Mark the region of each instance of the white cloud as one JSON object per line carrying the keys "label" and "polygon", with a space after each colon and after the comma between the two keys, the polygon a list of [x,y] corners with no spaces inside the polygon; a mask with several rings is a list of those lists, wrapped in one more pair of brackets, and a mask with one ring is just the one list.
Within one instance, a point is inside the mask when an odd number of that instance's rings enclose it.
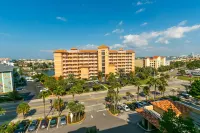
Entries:
{"label": "white cloud", "polygon": [[181,21],[178,25],[179,26],[184,26],[187,22],[187,20],[183,20],[185,21]]}
{"label": "white cloud", "polygon": [[59,20],[63,21],[67,21],[68,20],[64,17],[57,16],[56,19]]}
{"label": "white cloud", "polygon": [[154,2],[150,0],[143,0],[139,1],[135,4],[138,6],[146,4],[151,4],[155,2],[154,0]]}
{"label": "white cloud", "polygon": [[149,23],[145,22],[140,25],[141,26],[145,26]]}
{"label": "white cloud", "polygon": [[142,8],[138,10],[135,12],[137,14],[145,11],[145,8]]}
{"label": "white cloud", "polygon": [[138,1],[136,5],[139,5],[137,6],[144,4],[142,2]]}
{"label": "white cloud", "polygon": [[163,31],[149,32],[146,33],[146,32],[139,34],[133,34],[125,35],[123,38],[123,44],[127,45],[128,46],[136,47],[147,46],[152,39],[153,39],[157,40],[155,42],[157,43],[168,44],[170,43],[169,40],[174,39],[179,39],[183,37],[184,37],[185,33],[187,33],[196,30],[200,29],[200,25],[195,25],[188,27],[174,26],[167,29]]}
{"label": "white cloud", "polygon": [[123,44],[122,44],[115,44],[109,47],[112,49],[114,49],[123,48],[127,46]]}
{"label": "white cloud", "polygon": [[116,29],[111,32],[113,33],[123,33],[124,31],[124,29]]}
{"label": "white cloud", "polygon": [[103,36],[109,36],[110,34],[111,33],[107,33]]}
{"label": "white cloud", "polygon": [[97,49],[98,46],[94,44],[88,44],[84,46],[81,46],[78,48],[83,49]]}
{"label": "white cloud", "polygon": [[120,21],[118,25],[120,26],[123,25],[123,21]]}

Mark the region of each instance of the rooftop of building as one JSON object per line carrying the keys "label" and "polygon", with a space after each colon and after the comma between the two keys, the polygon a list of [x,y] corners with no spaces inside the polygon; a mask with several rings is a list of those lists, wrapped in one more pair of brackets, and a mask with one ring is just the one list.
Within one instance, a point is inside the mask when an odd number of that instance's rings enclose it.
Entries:
{"label": "rooftop of building", "polygon": [[0,64],[0,72],[12,72],[14,68],[13,66],[9,66],[4,64]]}
{"label": "rooftop of building", "polygon": [[[72,47],[74,48],[72,48],[68,51],[63,49],[55,50],[54,53],[72,53],[70,52],[74,53],[72,52],[85,53],[96,53],[99,51],[96,49],[97,50],[83,49],[79,49]],[[122,48],[118,49],[120,50],[109,50],[109,52],[110,53],[118,53],[120,51],[125,51],[127,53],[136,53],[132,50],[125,50]],[[99,49],[103,49],[108,48],[109,49],[109,47],[110,46],[107,46],[103,44],[104,45],[100,45],[98,48]]]}

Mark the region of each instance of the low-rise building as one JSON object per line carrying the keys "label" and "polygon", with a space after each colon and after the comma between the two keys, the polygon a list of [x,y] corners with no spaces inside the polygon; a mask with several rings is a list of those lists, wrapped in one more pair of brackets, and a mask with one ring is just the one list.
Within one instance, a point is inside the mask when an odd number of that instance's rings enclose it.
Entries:
{"label": "low-rise building", "polygon": [[152,105],[141,108],[136,109],[136,113],[137,111],[143,118],[141,123],[143,127],[147,127],[146,131],[150,131],[154,128],[155,128],[159,129],[160,125],[159,124],[160,119],[164,112],[169,111],[167,110],[171,108],[174,112],[175,112],[177,116],[181,116],[185,118],[188,117],[192,118],[194,123],[197,127],[200,127],[200,107],[190,104],[192,103],[182,102],[176,102],[168,100],[163,100],[159,101],[151,102]]}
{"label": "low-rise building", "polygon": [[12,92],[14,87],[13,72],[14,67],[3,64],[0,64],[0,93],[3,93]]}

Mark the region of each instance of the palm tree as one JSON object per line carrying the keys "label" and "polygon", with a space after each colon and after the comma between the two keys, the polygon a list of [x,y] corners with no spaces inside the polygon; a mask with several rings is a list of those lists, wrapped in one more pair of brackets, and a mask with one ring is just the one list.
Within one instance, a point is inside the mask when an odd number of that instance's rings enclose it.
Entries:
{"label": "palm tree", "polygon": [[6,112],[6,110],[1,107],[0,108],[0,115],[4,115]]}
{"label": "palm tree", "polygon": [[21,103],[17,106],[17,111],[16,109],[17,114],[21,114],[22,113],[25,120],[25,114],[27,114],[30,110],[30,106],[27,104],[29,103],[23,102]]}
{"label": "palm tree", "polygon": [[101,83],[102,81],[103,75],[102,71],[98,71],[98,79]]}
{"label": "palm tree", "polygon": [[153,86],[154,86],[154,100],[155,100],[157,92],[157,85],[158,87],[161,83],[161,80],[158,78],[153,78],[151,77],[149,81],[147,83],[149,86],[149,88]]}
{"label": "palm tree", "polygon": [[83,88],[82,84],[78,83],[74,85],[70,88],[69,93],[72,94],[73,100],[75,100],[74,97],[75,99],[75,94],[81,94],[83,92]]}
{"label": "palm tree", "polygon": [[59,116],[60,116],[62,109],[63,106],[64,108],[64,101],[60,98],[55,100],[54,99],[53,107],[59,112]]}
{"label": "palm tree", "polygon": [[139,97],[140,89],[141,85],[142,85],[140,81],[139,83],[139,78],[136,78],[133,84],[137,87],[137,101],[139,101]]}
{"label": "palm tree", "polygon": [[169,90],[172,92],[172,93],[174,97],[174,93],[177,91],[174,89]]}
{"label": "palm tree", "polygon": [[118,69],[119,76],[121,79],[124,74],[124,70],[125,69],[122,68]]}
{"label": "palm tree", "polygon": [[58,86],[53,90],[53,92],[57,97],[58,99],[57,100],[59,107],[58,105],[59,109],[58,108],[59,112],[61,110],[61,106],[59,105],[62,105],[58,102],[61,102],[60,97],[62,95],[66,92],[65,91],[63,88],[64,87]]}
{"label": "palm tree", "polygon": [[158,88],[159,92],[160,91],[163,96],[164,96],[164,92],[166,91],[166,87],[162,85],[158,86]]}
{"label": "palm tree", "polygon": [[146,97],[146,102],[147,100],[148,95],[149,97],[150,90],[149,86],[145,86],[143,89],[143,91]]}
{"label": "palm tree", "polygon": [[82,104],[78,103],[77,105],[79,117],[79,121],[80,120],[80,116],[82,112],[83,113],[85,109],[85,106]]}
{"label": "palm tree", "polygon": [[44,111],[44,119],[46,117],[45,112],[45,98],[49,96],[49,92],[47,91],[42,91],[41,93],[40,91],[39,97],[43,99]]}

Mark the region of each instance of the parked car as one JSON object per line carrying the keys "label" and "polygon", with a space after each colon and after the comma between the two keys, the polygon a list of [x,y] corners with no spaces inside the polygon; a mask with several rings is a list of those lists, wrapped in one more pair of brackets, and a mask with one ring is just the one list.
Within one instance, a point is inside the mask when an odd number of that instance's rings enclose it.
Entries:
{"label": "parked car", "polygon": [[122,114],[124,111],[123,107],[120,105],[117,106],[118,111],[119,109]]}
{"label": "parked car", "polygon": [[29,120],[24,120],[20,122],[16,129],[14,133],[25,133],[30,123]]}
{"label": "parked car", "polygon": [[37,129],[39,122],[39,120],[33,120],[28,129],[29,132],[35,131]]}
{"label": "parked car", "polygon": [[127,105],[123,104],[122,107],[125,111],[130,111],[130,109]]}
{"label": "parked car", "polygon": [[25,88],[23,87],[19,87],[15,89],[17,90],[15,91],[21,91]]}
{"label": "parked car", "polygon": [[136,108],[140,108],[146,106],[150,105],[149,104],[149,103],[142,101],[144,102],[136,102],[135,105]]}
{"label": "parked car", "polygon": [[186,93],[182,93],[179,95],[187,99],[192,98],[192,96]]}
{"label": "parked car", "polygon": [[50,128],[56,127],[57,125],[57,117],[53,117],[50,121]]}
{"label": "parked car", "polygon": [[66,116],[61,116],[60,119],[60,125],[66,125],[67,123]]}
{"label": "parked car", "polygon": [[130,109],[130,110],[134,111],[135,109],[135,104],[131,103],[132,104],[127,104],[127,105]]}
{"label": "parked car", "polygon": [[48,127],[48,121],[49,123],[48,119],[44,119],[41,121],[40,128],[40,129],[44,129]]}

